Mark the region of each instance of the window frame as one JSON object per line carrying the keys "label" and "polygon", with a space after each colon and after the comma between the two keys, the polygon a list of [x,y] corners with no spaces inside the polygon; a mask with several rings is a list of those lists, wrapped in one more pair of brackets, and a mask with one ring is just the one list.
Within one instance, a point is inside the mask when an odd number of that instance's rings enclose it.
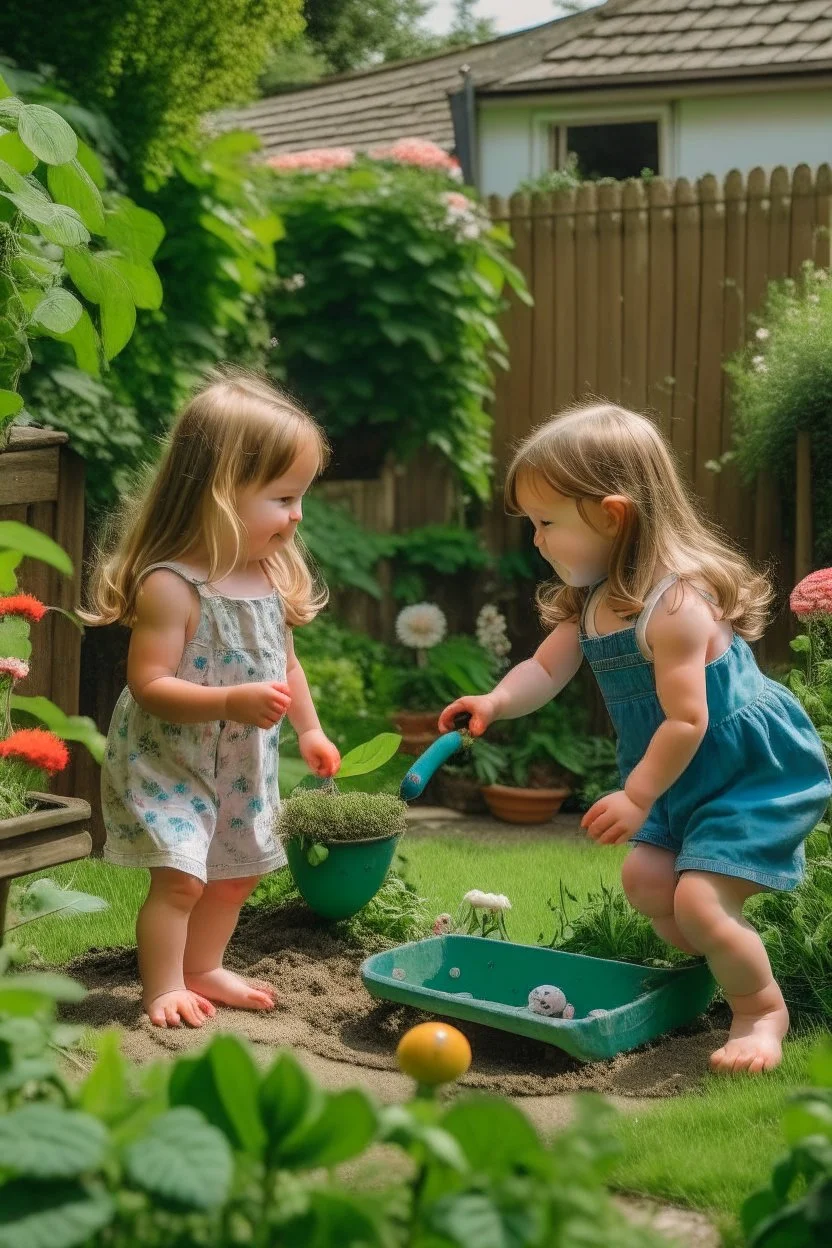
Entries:
{"label": "window frame", "polygon": [[560,167],[557,163],[559,145],[566,149],[566,132],[570,127],[582,125],[612,125],[633,122],[653,122],[657,124],[660,169],[652,171],[662,177],[675,177],[674,134],[672,120],[672,106],[668,103],[653,104],[645,103],[619,106],[612,105],[560,108],[550,108],[538,111],[533,118],[533,154],[534,175],[540,175]]}

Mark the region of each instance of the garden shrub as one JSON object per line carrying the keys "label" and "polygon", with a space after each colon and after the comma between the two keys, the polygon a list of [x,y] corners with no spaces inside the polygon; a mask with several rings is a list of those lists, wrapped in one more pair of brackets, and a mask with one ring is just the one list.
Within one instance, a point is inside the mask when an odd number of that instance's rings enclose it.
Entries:
{"label": "garden shrub", "polygon": [[[379,1107],[359,1088],[333,1093],[322,1091],[290,1052],[283,1052],[262,1072],[247,1046],[232,1035],[217,1035],[199,1054],[174,1057],[168,1064],[136,1069],[121,1056],[115,1031],[96,1036],[97,1062],[83,1081],[66,1081],[57,1068],[56,1053],[73,1041],[73,1029],[55,1024],[55,1002],[80,1000],[85,990],[73,981],[53,974],[3,975],[0,971],[0,1247],[9,1248],[49,1244],[51,1248],[129,1248],[135,1245],[280,1245],[284,1248],[467,1248],[474,1244],[509,1244],[514,1248],[645,1248],[665,1242],[643,1227],[631,1226],[610,1201],[603,1183],[618,1151],[612,1128],[615,1112],[593,1097],[580,1100],[575,1124],[545,1145],[519,1108],[494,1096],[459,1097],[446,1107],[434,1101]],[[369,1149],[382,1143],[397,1154],[384,1187],[346,1186],[333,1172],[340,1163],[362,1160]]]}
{"label": "garden shrub", "polygon": [[134,0],[118,5],[109,0],[76,0],[71,4],[55,4],[53,0],[34,0],[21,8],[5,6],[0,10],[0,47],[29,71],[53,65],[64,85],[102,109],[120,131],[137,181],[144,172],[169,173],[170,152],[197,138],[200,119],[213,110],[255,98],[258,75],[275,47],[301,33],[302,0],[263,0],[255,5],[246,0],[180,0],[175,6],[162,0]]}
{"label": "garden shrub", "polygon": [[750,482],[761,469],[768,469],[783,486],[783,522],[786,532],[792,532],[795,494],[795,446],[798,432],[811,434],[815,566],[832,564],[832,493],[827,486],[832,476],[832,285],[826,272],[807,263],[799,281],[788,280],[770,285],[767,300],[749,345],[725,366],[732,379],[735,415],[734,456],[744,478]]}
{"label": "garden shrub", "polygon": [[484,408],[492,393],[492,367],[506,364],[505,345],[496,322],[505,280],[524,292],[523,280],[507,259],[508,233],[490,223],[483,209],[441,169],[412,168],[390,159],[355,155],[348,149],[334,149],[309,158],[306,170],[301,156],[277,159],[285,167],[274,173],[272,202],[286,229],[278,257],[280,280],[268,306],[277,344],[270,367],[321,419],[334,442],[342,476],[375,477],[389,452],[402,460],[425,444],[439,449],[474,496],[485,499],[489,488],[491,419]]}

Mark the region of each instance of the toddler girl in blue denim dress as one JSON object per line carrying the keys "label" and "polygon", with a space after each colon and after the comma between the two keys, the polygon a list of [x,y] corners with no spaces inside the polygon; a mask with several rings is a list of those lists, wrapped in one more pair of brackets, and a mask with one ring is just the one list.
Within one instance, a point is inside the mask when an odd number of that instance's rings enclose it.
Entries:
{"label": "toddler girl in blue denim dress", "polygon": [[115,551],[101,559],[93,580],[89,623],[123,623],[132,628],[125,688],[113,713],[102,771],[102,808],[107,831],[105,858],[118,864],[149,869],[150,887],[137,920],[137,947],[145,1010],[155,1026],[200,1026],[215,1013],[215,1003],[241,1008],[271,1009],[276,991],[267,981],[247,981],[222,964],[241,906],[261,877],[286,861],[273,829],[278,808],[278,738],[284,714],[296,730],[302,757],[317,775],[332,776],[340,764],[338,750],[321,730],[304,673],[294,654],[292,630],[312,619],[327,598],[314,584],[295,536],[302,514],[302,497],[326,462],[329,447],[319,426],[263,377],[228,367],[208,377],[179,415],[155,477],[126,510]]}
{"label": "toddler girl in blue denim dress", "polygon": [[714,1070],[759,1072],[777,1066],[790,1019],[759,935],[743,918],[744,902],[762,889],[792,890],[804,873],[804,841],[823,814],[832,792],[823,746],[810,720],[791,693],[762,674],[748,645],[762,634],[771,593],[769,584],[697,514],[685,492],[668,447],[651,420],[609,404],[577,407],[539,427],[520,445],[507,476],[507,507],[532,520],[535,544],[558,577],[537,594],[541,617],[551,632],[532,658],[514,667],[489,695],[460,698],[444,711],[439,726],[448,731],[457,712],[468,711],[475,736],[496,719],[527,715],[558,694],[587,659],[598,681],[617,734],[622,788],[593,804],[581,824],[599,844],[634,843],[623,867],[622,884],[632,905],[650,918],[658,934],[679,949],[705,956],[733,1012],[728,1041],[710,1057]]}

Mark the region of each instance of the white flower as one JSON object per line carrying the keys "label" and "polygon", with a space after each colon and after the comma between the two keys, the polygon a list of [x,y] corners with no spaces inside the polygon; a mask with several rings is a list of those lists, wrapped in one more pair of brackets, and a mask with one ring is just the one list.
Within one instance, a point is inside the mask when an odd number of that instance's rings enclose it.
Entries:
{"label": "white flower", "polygon": [[294,292],[301,289],[305,286],[305,276],[301,273],[297,273],[292,276],[284,280],[283,285],[286,290],[290,292]]}
{"label": "white flower", "polygon": [[396,618],[395,629],[397,637],[403,645],[419,650],[429,649],[441,642],[447,632],[447,620],[441,609],[435,604],[424,602],[404,608]]}
{"label": "white flower", "polygon": [[820,303],[820,297],[816,294],[809,294],[807,297],[807,301],[811,304],[816,305]]}
{"label": "white flower", "polygon": [[476,634],[479,644],[484,648],[499,658],[505,657],[511,650],[511,644],[507,636],[507,627],[505,618],[494,604],[485,604],[478,614],[476,625]]}
{"label": "white flower", "polygon": [[761,327],[756,331],[756,335],[757,340],[761,341],[765,341],[769,339],[770,335],[769,329]]}
{"label": "white flower", "polygon": [[471,890],[463,897],[463,902],[468,904],[474,909],[483,909],[494,912],[510,910],[512,906],[508,898],[501,894],[485,893],[478,890]]}
{"label": "white flower", "polygon": [[763,370],[765,366],[765,358],[761,355],[757,355],[752,358],[752,364],[755,369],[759,371]]}

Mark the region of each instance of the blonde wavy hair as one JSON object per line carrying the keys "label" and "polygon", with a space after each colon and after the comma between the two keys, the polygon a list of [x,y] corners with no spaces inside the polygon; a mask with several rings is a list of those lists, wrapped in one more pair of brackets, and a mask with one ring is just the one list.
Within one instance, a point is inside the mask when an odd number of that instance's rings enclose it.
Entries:
{"label": "blonde wavy hair", "polygon": [[[97,556],[89,587],[89,606],[81,617],[91,624],[123,623],[129,626],[135,621],[136,593],[144,570],[158,562],[187,561],[197,547],[208,549],[208,581],[221,580],[245,555],[247,535],[235,508],[238,491],[248,486],[257,488],[286,473],[303,448],[314,449],[319,474],[328,462],[330,449],[321,427],[301,408],[263,376],[238,367],[221,366],[211,371],[181,412],[166,439],[161,463],[149,470],[144,488],[135,499],[126,499]],[[314,579],[301,541],[297,536],[278,553],[261,561],[266,574],[283,599],[288,624],[299,625],[310,622],[329,599],[326,588]]]}
{"label": "blonde wavy hair", "polygon": [[[749,642],[763,635],[773,591],[767,576],[753,569],[745,557],[713,525],[698,514],[682,483],[671,451],[652,420],[612,404],[600,403],[573,407],[535,429],[518,447],[508,471],[505,490],[506,508],[511,514],[522,515],[517,496],[518,484],[533,486],[541,480],[561,494],[574,499],[581,515],[587,521],[584,503],[614,495],[625,496],[631,504],[612,548],[608,584],[608,605],[625,619],[640,612],[661,566],[680,575],[680,581],[702,583],[714,593],[722,617]],[[555,582],[538,587],[537,604],[544,625],[552,629],[557,623],[580,616],[589,591]]]}

